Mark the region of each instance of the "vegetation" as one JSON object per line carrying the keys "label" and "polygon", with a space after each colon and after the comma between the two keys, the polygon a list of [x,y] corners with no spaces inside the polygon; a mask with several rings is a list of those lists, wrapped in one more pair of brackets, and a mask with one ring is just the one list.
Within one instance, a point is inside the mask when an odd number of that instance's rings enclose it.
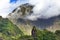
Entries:
{"label": "vegetation", "polygon": [[57,35],[57,40],[60,40],[60,30],[56,30],[55,34]]}
{"label": "vegetation", "polygon": [[40,30],[36,29],[38,31],[34,34],[33,35],[37,34],[36,35],[35,39],[34,36],[30,35],[32,36],[28,36],[26,35],[21,37],[17,40],[60,40],[60,35],[59,37],[60,33],[60,30],[58,30],[54,33],[49,31],[45,29],[44,30]]}
{"label": "vegetation", "polygon": [[45,29],[44,30],[40,30],[36,29],[37,30],[36,35],[37,35],[35,39],[34,38],[33,36],[24,36],[19,39],[23,38],[21,39],[25,40],[23,39],[30,40],[60,40],[60,30],[58,30],[54,33],[49,31]]}
{"label": "vegetation", "polygon": [[4,18],[0,17],[0,40],[11,40],[16,39],[21,36],[23,35],[23,33],[19,28],[6,18]]}
{"label": "vegetation", "polygon": [[[39,30],[34,26],[31,33],[33,35],[24,35],[23,33],[19,28],[6,18],[2,18],[0,15],[0,40],[60,40],[60,30],[56,30],[56,32],[54,33],[49,31],[45,29],[43,30]],[[34,35],[35,35],[35,36],[34,37]]]}

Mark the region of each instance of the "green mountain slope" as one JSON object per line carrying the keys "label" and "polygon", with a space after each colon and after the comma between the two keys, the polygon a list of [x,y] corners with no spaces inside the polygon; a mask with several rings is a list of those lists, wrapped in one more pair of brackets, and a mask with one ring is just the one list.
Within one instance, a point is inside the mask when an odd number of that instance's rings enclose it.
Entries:
{"label": "green mountain slope", "polygon": [[[25,34],[21,31],[23,30],[21,30],[9,20],[6,18],[4,18],[0,17],[0,40],[36,40],[34,39],[39,40],[60,40],[60,30],[58,30],[54,33],[55,32],[51,32],[45,29],[44,30],[40,30],[37,28],[33,29],[36,30],[34,34],[32,34],[32,30],[30,33],[33,35],[23,35]],[[34,37],[34,35],[35,35],[35,36]]]}
{"label": "green mountain slope", "polygon": [[60,30],[58,30],[54,33],[45,29],[44,30],[34,29],[36,30],[34,34],[29,36],[30,35],[21,36],[23,37],[18,38],[18,40],[60,40]]}
{"label": "green mountain slope", "polygon": [[0,17],[0,40],[14,40],[23,35],[23,33],[19,28],[6,18],[4,18]]}
{"label": "green mountain slope", "polygon": [[29,20],[28,16],[30,15],[30,17],[32,13],[35,13],[32,11],[34,7],[34,5],[27,3],[25,4],[23,4],[14,9],[11,13],[8,14],[7,18],[13,23],[19,27],[19,29],[21,29],[23,33],[27,35],[31,35],[31,33],[30,33],[32,29],[32,26],[35,26],[41,29],[46,29],[50,31],[55,32],[56,30],[60,30],[60,14],[59,16],[55,16],[47,19],[40,18],[39,20],[39,18],[35,21]]}

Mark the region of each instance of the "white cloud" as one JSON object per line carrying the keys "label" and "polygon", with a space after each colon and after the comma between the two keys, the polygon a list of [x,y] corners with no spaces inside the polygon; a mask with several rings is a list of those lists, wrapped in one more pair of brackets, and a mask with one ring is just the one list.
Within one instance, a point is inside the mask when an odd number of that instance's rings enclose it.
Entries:
{"label": "white cloud", "polygon": [[[25,3],[25,2],[21,2],[21,0],[19,0],[16,3],[10,3],[10,0],[0,0],[0,16],[6,17],[9,13],[11,13],[11,11],[17,7],[21,4]],[[27,1],[26,2],[27,2]]]}
{"label": "white cloud", "polygon": [[29,3],[34,4],[36,6],[33,8],[33,12],[35,12],[27,17],[29,20],[37,20],[39,18],[45,18],[46,19],[51,17],[60,15],[60,0],[29,0]]}
{"label": "white cloud", "polygon": [[33,14],[28,16],[27,18],[30,20],[37,20],[39,18],[50,18],[51,17],[60,15],[60,0],[28,0],[28,1],[26,0],[27,1],[22,1],[22,2],[19,0],[14,4],[15,3],[10,3],[10,0],[0,0],[0,16],[1,14],[4,18],[5,17],[14,9],[20,5],[25,3],[29,1],[29,2],[30,3],[36,6],[33,8],[34,13]]}
{"label": "white cloud", "polygon": [[5,16],[5,14],[6,14],[8,10],[6,9],[8,9],[10,5],[9,2],[11,0],[7,0],[3,1],[5,0],[0,0],[0,14],[1,16]]}
{"label": "white cloud", "polygon": [[[4,1],[4,0],[0,0],[0,9],[10,7],[6,5],[9,5],[9,0]],[[7,7],[6,7],[7,6]]]}
{"label": "white cloud", "polygon": [[[0,0],[0,14],[2,17],[6,17],[9,13],[11,13],[12,10],[18,6],[20,2],[18,2],[14,4],[15,3],[10,3],[10,0],[7,0],[3,1],[5,0]],[[17,6],[17,4],[18,4],[18,5]]]}

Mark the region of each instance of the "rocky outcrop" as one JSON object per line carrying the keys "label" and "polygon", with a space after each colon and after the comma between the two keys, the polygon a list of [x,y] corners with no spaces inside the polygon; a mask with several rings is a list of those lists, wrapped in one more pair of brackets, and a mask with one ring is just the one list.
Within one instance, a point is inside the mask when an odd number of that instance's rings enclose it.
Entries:
{"label": "rocky outcrop", "polygon": [[35,6],[27,3],[25,4],[23,4],[18,7],[11,12],[13,13],[11,13],[6,17],[10,20],[22,30],[25,34],[30,35],[32,34],[30,33],[32,29],[32,25],[38,27],[40,29],[47,29],[47,30],[55,32],[56,30],[60,30],[60,15],[55,17],[52,17],[48,19],[39,19],[35,21],[27,20],[26,17],[27,16],[32,14],[34,12],[32,11],[33,7]]}
{"label": "rocky outcrop", "polygon": [[33,5],[26,3],[27,4],[23,4],[18,7],[11,12],[13,13],[11,13],[6,17],[10,20],[22,30],[25,34],[30,35],[31,35],[30,30],[31,32],[32,27],[29,23],[29,22],[30,21],[26,20],[25,19],[26,16],[31,14],[33,11],[32,12],[33,6]]}

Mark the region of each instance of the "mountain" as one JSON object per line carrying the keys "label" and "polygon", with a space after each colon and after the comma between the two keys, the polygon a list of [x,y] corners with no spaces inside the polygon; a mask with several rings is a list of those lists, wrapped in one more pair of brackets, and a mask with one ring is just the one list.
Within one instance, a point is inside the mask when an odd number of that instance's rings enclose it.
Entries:
{"label": "mountain", "polygon": [[28,3],[24,4],[23,4],[19,6],[15,9],[11,12],[13,13],[11,13],[6,17],[10,20],[22,30],[25,34],[30,35],[32,34],[30,33],[32,29],[32,26],[35,26],[40,29],[47,29],[47,30],[55,32],[56,30],[60,30],[60,14],[59,16],[55,16],[47,19],[42,19],[42,18],[35,21],[33,21],[26,19],[26,16],[30,15],[34,12],[32,10],[34,6],[34,5]]}
{"label": "mountain", "polygon": [[0,15],[0,40],[12,40],[16,39],[21,36],[24,35],[22,31],[15,25],[8,19],[6,18],[2,18]]}
{"label": "mountain", "polygon": [[24,4],[23,4],[12,11],[12,13],[11,13],[6,17],[10,20],[22,30],[25,34],[30,35],[31,35],[30,30],[31,32],[32,27],[29,23],[28,25],[29,21],[30,20],[25,20],[25,18],[26,16],[31,14],[32,12],[33,5],[32,5],[28,3]]}

